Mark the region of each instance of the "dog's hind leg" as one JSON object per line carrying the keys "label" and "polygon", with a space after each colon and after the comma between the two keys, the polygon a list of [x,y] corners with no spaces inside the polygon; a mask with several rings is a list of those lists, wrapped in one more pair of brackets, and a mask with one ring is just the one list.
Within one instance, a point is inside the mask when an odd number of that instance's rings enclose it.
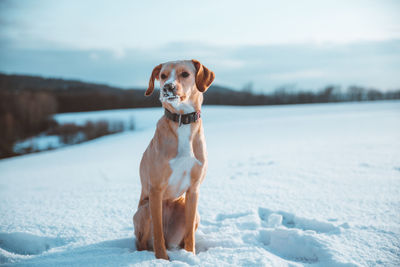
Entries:
{"label": "dog's hind leg", "polygon": [[184,205],[185,201],[184,197],[182,197],[174,201],[167,200],[163,202],[163,214],[164,234],[167,247],[171,249],[179,247],[182,240],[183,240],[185,227]]}
{"label": "dog's hind leg", "polygon": [[136,242],[137,250],[141,251],[142,250],[148,250],[149,248],[150,237],[151,231],[151,225],[150,212],[149,203],[148,199],[146,200],[141,200],[138,209],[133,218],[135,237],[136,235]]}
{"label": "dog's hind leg", "polygon": [[[178,199],[174,201],[165,201],[163,204],[163,211],[164,231],[166,243],[169,248],[184,247],[185,223],[185,196],[183,196]],[[199,215],[200,214],[196,213],[195,224],[195,230],[197,229],[199,222]]]}

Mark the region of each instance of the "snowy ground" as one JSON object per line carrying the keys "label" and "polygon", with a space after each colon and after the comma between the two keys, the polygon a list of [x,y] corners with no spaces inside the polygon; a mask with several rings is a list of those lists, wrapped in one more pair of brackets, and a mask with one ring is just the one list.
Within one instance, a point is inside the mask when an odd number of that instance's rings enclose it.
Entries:
{"label": "snowy ground", "polygon": [[[125,112],[133,114],[138,130],[105,137],[89,142],[53,151],[38,153],[0,161],[0,262],[9,265],[49,266],[66,265],[104,265],[111,266],[168,264],[178,266],[192,265],[207,266],[239,265],[244,266],[377,266],[400,266],[400,101],[393,102],[329,104],[242,108],[234,107],[203,107],[203,118],[209,153],[209,171],[200,191],[199,210],[201,221],[196,236],[196,257],[182,250],[168,252],[172,262],[156,260],[152,252],[135,250],[132,217],[136,209],[140,188],[138,173],[139,160],[153,134],[157,118],[163,114],[161,108],[103,112],[119,118]],[[64,114],[75,121],[101,113]]]}

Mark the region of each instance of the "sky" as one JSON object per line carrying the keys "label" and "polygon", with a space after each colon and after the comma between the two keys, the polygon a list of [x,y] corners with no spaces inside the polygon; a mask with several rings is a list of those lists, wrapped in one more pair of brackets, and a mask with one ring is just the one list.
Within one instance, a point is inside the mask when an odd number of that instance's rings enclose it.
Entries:
{"label": "sky", "polygon": [[302,89],[318,89],[331,84],[342,86],[357,85],[388,90],[400,88],[400,1],[340,1],[319,1],[315,0],[301,1],[180,1],[176,0],[164,1],[78,1],[20,0],[16,1],[0,0],[0,72],[37,75],[104,83],[125,88],[146,86],[152,69],[157,64],[171,60],[196,58],[216,73],[215,83],[240,89],[251,83],[254,90],[267,92],[283,86]]}

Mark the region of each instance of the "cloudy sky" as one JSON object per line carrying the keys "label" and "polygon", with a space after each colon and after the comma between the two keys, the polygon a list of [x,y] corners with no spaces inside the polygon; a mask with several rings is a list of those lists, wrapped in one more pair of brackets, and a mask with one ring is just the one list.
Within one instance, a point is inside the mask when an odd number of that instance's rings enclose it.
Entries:
{"label": "cloudy sky", "polygon": [[170,60],[195,58],[216,72],[216,83],[239,89],[251,82],[256,91],[270,91],[281,86],[309,89],[317,89],[329,84],[346,86],[354,84],[386,90],[400,88],[400,1],[356,1],[250,1],[174,1],[98,1],[58,0],[12,1],[0,0],[0,72],[28,74],[76,79],[125,87],[145,87],[151,71],[156,64]]}

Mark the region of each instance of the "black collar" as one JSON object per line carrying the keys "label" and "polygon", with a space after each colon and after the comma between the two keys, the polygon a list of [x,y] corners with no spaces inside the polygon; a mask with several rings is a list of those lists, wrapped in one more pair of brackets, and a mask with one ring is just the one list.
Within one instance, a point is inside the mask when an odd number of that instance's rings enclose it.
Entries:
{"label": "black collar", "polygon": [[189,124],[198,121],[200,118],[200,110],[196,112],[185,114],[178,114],[170,112],[168,109],[165,109],[165,116],[169,119],[179,124],[179,126],[183,124]]}

